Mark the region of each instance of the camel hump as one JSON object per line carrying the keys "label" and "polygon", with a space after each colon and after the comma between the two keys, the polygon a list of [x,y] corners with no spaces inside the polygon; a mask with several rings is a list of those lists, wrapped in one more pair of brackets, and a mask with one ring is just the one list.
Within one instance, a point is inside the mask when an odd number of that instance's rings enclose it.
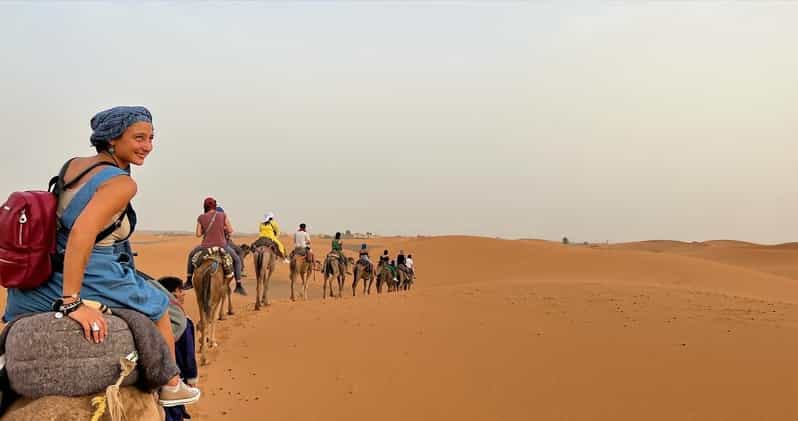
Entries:
{"label": "camel hump", "polygon": [[[104,342],[97,344],[87,341],[80,326],[71,319],[54,317],[55,313],[42,313],[19,319],[10,325],[5,344],[6,371],[11,389],[23,397],[36,398],[48,395],[79,396],[103,392],[107,386],[115,383],[121,372],[120,359],[136,351],[133,335],[124,321],[116,316],[107,315],[108,334]],[[139,378],[135,369],[125,380],[123,385],[133,385]]]}

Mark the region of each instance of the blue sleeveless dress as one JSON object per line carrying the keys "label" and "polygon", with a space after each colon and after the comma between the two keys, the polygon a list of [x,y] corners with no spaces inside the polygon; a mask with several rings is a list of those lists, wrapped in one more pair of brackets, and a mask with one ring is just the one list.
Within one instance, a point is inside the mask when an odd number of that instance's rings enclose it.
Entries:
{"label": "blue sleeveless dress", "polygon": [[[95,246],[88,260],[80,293],[81,298],[97,301],[111,308],[126,308],[135,310],[147,316],[154,321],[158,320],[166,313],[169,303],[167,295],[139,275],[135,270],[128,240],[123,240],[111,246]],[[22,314],[51,311],[52,303],[61,297],[63,292],[63,273],[54,272],[50,280],[33,289],[8,289],[7,303],[3,320],[9,321]],[[128,174],[117,167],[106,167],[91,177],[80,189],[62,212],[61,223],[66,229],[59,229],[57,236],[57,244],[58,252],[63,254],[66,247],[68,232],[101,184],[114,177]],[[135,224],[135,212],[130,217],[131,233]]]}

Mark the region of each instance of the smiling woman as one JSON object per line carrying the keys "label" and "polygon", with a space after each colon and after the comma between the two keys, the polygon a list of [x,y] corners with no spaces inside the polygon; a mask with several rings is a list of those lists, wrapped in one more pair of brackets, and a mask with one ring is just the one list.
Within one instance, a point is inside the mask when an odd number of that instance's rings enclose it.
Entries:
{"label": "smiling woman", "polygon": [[[92,135],[90,139],[97,152],[94,156],[73,158],[65,164],[63,172],[64,188],[59,191],[57,214],[60,222],[57,237],[57,256],[62,260],[48,281],[33,290],[9,289],[4,319],[8,321],[23,314],[55,310],[77,322],[82,328],[86,339],[96,343],[104,342],[108,330],[106,319],[100,311],[87,303],[98,302],[110,308],[127,308],[138,311],[153,320],[174,354],[174,340],[168,311],[169,300],[166,294],[136,273],[126,244],[135,227],[136,217],[130,202],[137,192],[137,185],[130,175],[130,164],[142,165],[152,149],[153,133],[152,116],[145,107],[116,107],[97,113],[91,120]],[[200,391],[185,384],[175,375],[161,390],[160,401],[165,407],[193,403],[199,399]]]}
{"label": "smiling woman", "polygon": [[96,148],[98,155],[108,154],[120,168],[128,168],[130,163],[141,166],[153,148],[154,132],[152,122],[152,117],[149,111],[143,107],[116,107],[99,113],[92,118],[91,125],[94,132],[90,138],[92,145]]}

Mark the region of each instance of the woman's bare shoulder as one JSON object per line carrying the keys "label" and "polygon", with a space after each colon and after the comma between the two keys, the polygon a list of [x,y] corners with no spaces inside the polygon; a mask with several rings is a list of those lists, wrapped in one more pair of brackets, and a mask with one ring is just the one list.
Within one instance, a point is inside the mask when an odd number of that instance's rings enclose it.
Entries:
{"label": "woman's bare shoulder", "polygon": [[[92,156],[88,157],[75,157],[70,161],[64,176],[65,182],[71,182],[80,174],[92,165],[102,161],[96,156]],[[89,180],[92,176],[106,168],[106,166],[98,166],[84,175],[81,180],[76,183],[71,189],[78,189]],[[118,179],[127,179],[135,188],[135,183],[131,177],[115,177],[103,184],[113,181],[116,183],[126,184],[128,183],[114,181]]]}

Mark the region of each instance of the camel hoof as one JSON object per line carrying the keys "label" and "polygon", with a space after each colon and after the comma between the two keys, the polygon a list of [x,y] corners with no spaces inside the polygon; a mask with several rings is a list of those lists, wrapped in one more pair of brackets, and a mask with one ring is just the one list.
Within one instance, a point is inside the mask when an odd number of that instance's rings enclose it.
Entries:
{"label": "camel hoof", "polygon": [[219,346],[218,342],[212,342],[210,345],[211,348],[215,348]]}
{"label": "camel hoof", "polygon": [[261,307],[260,305],[256,305],[254,308],[254,310],[258,311],[262,308]]}
{"label": "camel hoof", "polygon": [[229,310],[227,314],[230,316],[233,316],[235,313],[231,310],[230,312]]}

